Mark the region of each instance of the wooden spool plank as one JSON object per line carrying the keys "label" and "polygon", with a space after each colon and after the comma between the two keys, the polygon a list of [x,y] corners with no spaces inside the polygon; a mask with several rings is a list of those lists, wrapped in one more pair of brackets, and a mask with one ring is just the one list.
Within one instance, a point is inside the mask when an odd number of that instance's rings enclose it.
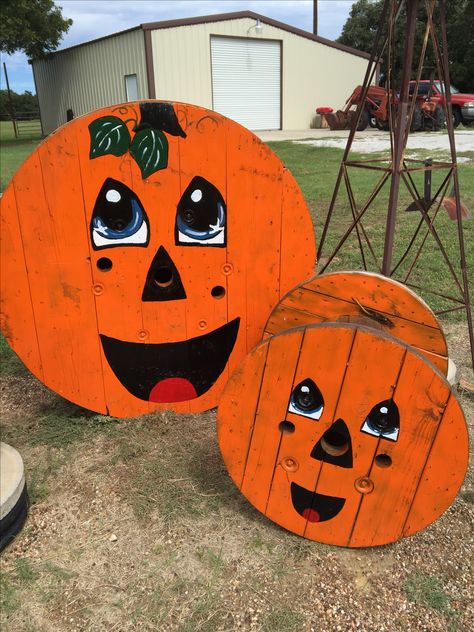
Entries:
{"label": "wooden spool plank", "polygon": [[[354,490],[355,480],[368,476],[378,443],[376,438],[360,431],[365,417],[376,403],[391,399],[405,352],[404,348],[383,338],[376,338],[370,331],[357,330],[341,388],[338,404],[332,421],[342,419],[349,429],[351,437],[353,468],[343,468],[331,463],[324,463],[314,491],[319,494],[343,499],[344,505],[337,517],[337,531],[331,520],[319,523],[308,522],[305,531],[305,536],[313,540],[315,534],[325,542],[332,544],[344,544],[349,540],[363,496]],[[384,370],[379,369],[382,357]]]}
{"label": "wooden spool plank", "polygon": [[369,322],[370,317],[363,311],[364,306],[374,310],[383,318],[387,318],[391,323],[385,330],[396,337],[404,336],[405,342],[415,346],[439,355],[446,351],[446,342],[439,334],[440,329],[438,323],[436,326],[430,325],[397,315],[391,311],[386,311],[377,307],[376,301],[371,301],[368,306],[361,302],[357,303],[357,296],[352,300],[307,289],[302,289],[290,296],[282,303],[286,307],[303,313],[314,315],[314,322],[350,322],[350,316],[367,318],[367,325],[372,324],[376,328],[382,329],[383,325],[379,321],[372,319],[373,323]]}
{"label": "wooden spool plank", "polygon": [[[276,466],[265,514],[272,520],[300,535],[304,534],[307,520],[301,516],[287,511],[291,493],[288,483],[288,472],[298,469],[298,483],[308,489],[315,490],[322,463],[314,461],[314,466],[309,468],[303,466],[308,460],[308,445],[314,445],[319,435],[327,430],[334,421],[334,414],[338,399],[338,392],[343,382],[345,370],[344,358],[348,360],[356,331],[344,329],[335,329],[328,345],[313,353],[317,342],[312,340],[319,332],[309,328],[304,331],[304,339],[290,392],[309,376],[314,376],[322,393],[330,393],[332,397],[325,397],[324,421],[315,421],[290,412],[286,412],[286,419],[294,425],[296,431],[282,433],[278,454],[276,458]],[[334,371],[328,371],[328,366],[332,366],[335,356],[341,359]],[[293,336],[300,334],[296,331]]]}
{"label": "wooden spool plank", "polygon": [[[276,156],[250,132],[218,114],[196,106],[155,102],[142,102],[112,106],[75,119],[49,137],[18,172],[4,196],[5,221],[15,233],[15,215],[7,209],[15,188],[19,193],[18,215],[26,243],[14,239],[8,256],[1,261],[5,276],[26,287],[28,275],[35,274],[31,305],[36,323],[45,384],[78,404],[119,417],[134,416],[162,408],[194,413],[216,406],[228,374],[260,339],[269,313],[295,281],[313,274],[315,247],[311,220],[299,188]],[[12,302],[23,301],[10,285],[4,303],[4,324],[16,322],[10,336],[25,363],[37,372],[40,358],[28,358],[35,349],[26,325],[15,316],[22,310]],[[81,315],[75,313],[77,303],[63,294],[63,279],[81,299]],[[24,256],[35,263],[31,269],[13,264]],[[191,197],[192,192],[204,194],[202,205]],[[297,211],[297,229],[291,211],[294,200]],[[165,272],[172,278],[168,285],[160,278]],[[46,176],[43,190],[41,165]],[[195,217],[184,221],[189,210]],[[191,192],[192,182],[201,183]],[[217,237],[226,234],[222,244]]]}
{"label": "wooden spool plank", "polygon": [[[96,335],[97,323],[94,296],[91,291],[92,281],[89,243],[87,239],[81,178],[75,134],[72,128],[65,128],[59,136],[53,135],[50,143],[43,143],[37,150],[41,168],[46,207],[54,219],[50,224],[50,230],[43,218],[25,218],[25,230],[31,231],[32,237],[41,239],[41,246],[33,244],[27,249],[29,257],[34,253],[39,276],[46,260],[52,272],[47,284],[51,307],[44,315],[45,320],[39,328],[43,337],[47,338],[47,326],[51,328],[54,321],[55,342],[61,350],[58,357],[65,372],[71,372],[71,383],[77,389],[73,401],[88,408],[106,413],[107,409],[104,390],[100,343]],[[60,380],[64,379],[58,375],[55,390],[66,397],[67,389],[61,390]],[[34,306],[36,315],[41,299],[41,288]],[[44,223],[44,239],[40,237]],[[51,249],[55,255],[51,261]],[[86,372],[82,367],[89,367]]]}
{"label": "wooden spool plank", "polygon": [[[424,528],[448,509],[452,502],[453,497],[460,490],[468,465],[469,454],[467,448],[469,441],[467,425],[458,423],[463,414],[458,400],[451,394],[427,461],[413,499],[403,530],[403,536],[411,535]],[[426,502],[427,497],[431,502]]]}
{"label": "wooden spool plank", "polygon": [[333,273],[317,276],[295,288],[286,295],[272,313],[265,328],[266,333],[275,334],[292,327],[325,322],[355,322],[376,328],[404,341],[419,350],[446,375],[448,365],[446,340],[439,323],[430,308],[412,290],[392,279],[373,273],[352,271]]}
{"label": "wooden spool plank", "polygon": [[[466,470],[468,449],[466,423],[446,380],[421,354],[384,333],[353,324],[325,324],[290,330],[268,338],[249,354],[226,386],[218,411],[218,438],[224,460],[235,483],[254,506],[278,524],[306,538],[330,544],[357,547],[385,544],[415,532],[438,518],[456,496]],[[239,403],[245,406],[245,415],[238,418]],[[244,460],[247,464],[243,482],[240,477]],[[254,428],[247,419],[247,410],[250,417],[255,416]],[[305,409],[304,396],[312,393],[308,404]]]}
{"label": "wooden spool plank", "polygon": [[[9,344],[19,357],[25,362],[35,376],[42,380],[44,379],[40,353],[36,331],[36,326],[31,299],[28,275],[22,245],[22,240],[15,198],[14,190],[11,186],[3,195],[1,200],[2,208],[0,239],[0,251],[3,257],[10,262],[10,267],[0,266],[0,277],[2,312],[2,330]],[[11,274],[12,269],[16,271],[16,275]],[[23,333],[29,331],[29,336]]]}
{"label": "wooden spool plank", "polygon": [[302,257],[307,258],[307,268],[309,269],[316,257],[314,250],[313,228],[309,219],[306,203],[302,194],[291,173],[287,168],[283,170],[282,222],[287,228],[281,234],[281,258],[284,263],[280,271],[280,299],[292,288],[301,283],[302,279],[299,275],[299,270],[298,260]]}
{"label": "wooden spool plank", "polygon": [[[228,124],[228,142],[227,163],[229,199],[242,199],[248,204],[245,230],[242,229],[238,216],[229,214],[229,234],[240,234],[240,239],[229,241],[227,248],[227,263],[230,267],[228,276],[229,300],[229,313],[245,313],[246,329],[246,348],[251,349],[261,340],[264,324],[258,329],[249,323],[261,323],[265,313],[269,314],[280,298],[280,270],[285,264],[280,257],[283,166],[273,153],[255,137],[249,135],[244,128]],[[264,248],[259,239],[252,239],[251,235],[266,235],[266,242]],[[268,282],[278,269],[278,284]],[[262,213],[261,208],[273,208],[271,213]],[[284,230],[291,229],[289,221]],[[247,157],[243,162],[242,155]]]}
{"label": "wooden spool plank", "polygon": [[[278,432],[278,423],[285,418],[288,405],[288,388],[293,382],[294,372],[299,353],[303,335],[302,331],[294,335],[292,346],[284,345],[285,341],[275,338],[270,341],[270,347],[262,379],[261,386],[254,424],[249,444],[245,448],[247,455],[241,490],[260,511],[264,512],[266,508],[282,433]],[[268,419],[271,414],[275,424],[269,425]]]}
{"label": "wooden spool plank", "polygon": [[[54,136],[48,148],[44,143],[21,167],[21,177],[17,174],[13,181],[16,198],[37,335],[42,361],[44,379],[50,388],[74,402],[101,412],[106,412],[102,382],[99,342],[96,335],[96,322],[91,283],[89,252],[84,231],[84,216],[80,177],[75,164],[71,162],[66,151],[74,152],[73,141],[63,133],[60,137]],[[61,177],[54,171],[53,163],[60,167]],[[30,338],[34,332],[23,331],[21,335]]]}
{"label": "wooden spool plank", "polygon": [[[360,316],[354,312],[351,317],[348,313],[347,301],[331,301],[330,318],[324,313],[325,305],[318,305],[318,314],[297,307],[289,306],[283,301],[272,314],[266,326],[265,336],[279,333],[287,329],[314,324],[330,322],[351,322],[351,318],[362,320]],[[414,342],[413,347],[418,350],[440,370],[447,366],[446,349],[446,341],[439,336],[440,329],[435,330],[427,326],[405,321],[396,317],[390,316],[391,320],[399,325],[399,331],[402,330],[406,343]],[[315,293],[308,291],[301,290],[301,296],[294,296],[295,300],[301,301],[301,305],[312,310],[311,300]],[[368,327],[372,325],[368,318],[364,320]],[[430,351],[429,347],[435,347],[434,351]],[[324,297],[324,303],[329,302]],[[421,350],[417,345],[422,345]],[[335,312],[339,312],[338,317]]]}
{"label": "wooden spool plank", "polygon": [[[249,363],[243,362],[236,370],[234,375],[238,375],[239,379],[232,382],[236,387],[235,394],[230,385],[228,393],[229,408],[228,415],[231,421],[218,428],[220,436],[223,457],[228,466],[228,473],[240,489],[241,487],[247,460],[247,455],[255,422],[256,408],[258,404],[263,375],[265,369],[268,350],[268,345],[254,350],[257,356],[262,356],[257,362]],[[241,401],[240,394],[241,384],[249,396]]]}
{"label": "wooden spool plank", "polygon": [[[403,530],[411,505],[443,416],[444,409],[451,392],[448,383],[441,380],[428,364],[420,363],[417,356],[408,353],[397,381],[393,396],[398,405],[401,423],[412,415],[413,423],[406,423],[396,443],[380,439],[377,446],[376,455],[371,465],[368,475],[377,490],[377,495],[369,494],[361,496],[361,505],[350,538],[350,546],[365,546],[367,542],[367,531],[372,533],[371,546],[398,540],[402,536]],[[377,463],[387,464],[386,456],[392,461],[388,467],[380,467]],[[395,513],[392,509],[394,505],[398,507]]]}
{"label": "wooden spool plank", "polygon": [[[186,339],[198,337],[226,324],[228,320],[226,277],[221,273],[226,260],[226,247],[200,247],[198,270],[196,268],[196,258],[189,253],[197,247],[176,245],[172,252],[172,257],[180,271],[187,298],[185,307]],[[201,173],[206,180],[218,189],[225,201],[228,199],[226,158],[227,150],[227,120],[220,116],[214,116],[195,108],[184,105],[176,107],[178,116],[186,126],[186,130],[190,135],[193,131],[202,142],[189,143],[187,139],[179,138],[179,162],[180,196]],[[212,387],[201,399],[200,406],[212,407],[217,398]],[[213,288],[222,288],[223,295],[220,299],[212,296]],[[222,380],[228,380],[228,362],[220,375]]]}
{"label": "wooden spool plank", "polygon": [[[141,296],[144,282],[139,270],[147,269],[153,256],[151,249],[139,247],[116,247],[95,249],[89,239],[92,278],[90,289],[95,301],[96,337],[99,342],[101,334],[122,341],[140,342],[139,336],[140,332],[149,332],[151,325],[143,319]],[[77,155],[82,182],[84,203],[83,221],[87,231],[90,235],[91,218],[99,193],[107,179],[122,183],[132,191],[141,184],[141,178],[134,183],[132,175],[132,160],[128,152],[120,157],[108,157],[104,156],[91,160],[89,156],[91,143],[88,127],[98,116],[95,112],[81,118],[82,125],[73,127],[78,148]],[[130,393],[121,385],[117,383],[117,377],[111,368],[101,344],[101,362],[107,411],[114,416],[125,416],[121,411],[127,411],[126,416],[133,416],[149,412],[149,406],[140,400],[130,397]],[[138,117],[137,107],[130,106],[123,112],[122,117]],[[100,261],[105,258],[110,259],[112,266],[109,270],[99,269]],[[136,193],[142,204],[146,204],[146,200],[142,200],[142,191],[137,189]],[[65,125],[57,134],[59,139],[63,131],[70,128]],[[113,108],[111,114],[115,115],[120,113]],[[133,248],[133,261],[129,254]]]}

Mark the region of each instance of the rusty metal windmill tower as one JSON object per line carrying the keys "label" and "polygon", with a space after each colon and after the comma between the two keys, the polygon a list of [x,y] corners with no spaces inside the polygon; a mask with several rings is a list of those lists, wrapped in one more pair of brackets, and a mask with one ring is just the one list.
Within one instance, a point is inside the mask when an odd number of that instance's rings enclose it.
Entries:
{"label": "rusty metal windmill tower", "polygon": [[[385,0],[370,60],[367,69],[358,106],[352,124],[320,242],[318,259],[322,264],[319,272],[324,272],[334,261],[351,236],[355,236],[364,269],[372,269],[399,280],[418,291],[436,296],[444,305],[435,312],[441,314],[461,310],[465,312],[468,327],[472,362],[474,369],[474,337],[471,306],[469,294],[465,239],[462,221],[463,210],[461,202],[451,100],[451,89],[446,26],[446,0]],[[445,91],[444,105],[449,146],[449,156],[443,161],[424,161],[409,159],[406,155],[407,140],[416,106],[419,85],[422,75],[429,45],[431,45],[436,77]],[[369,87],[377,76],[377,70],[382,62],[386,68],[386,87],[389,95],[397,95],[396,99],[389,98],[389,119],[390,151],[387,157],[369,160],[350,160],[350,153]],[[419,269],[420,258],[430,243],[440,251],[444,268],[450,277],[450,292],[430,288],[425,282],[429,271]],[[376,248],[364,222],[384,187],[389,187],[385,232],[382,250]],[[398,245],[398,227],[403,220],[400,211],[400,196],[402,188],[413,200],[411,205],[420,217],[400,252],[395,252],[394,245]],[[338,200],[345,189],[351,213],[346,230],[331,251],[325,252]],[[362,203],[356,203],[353,183],[360,169],[371,170],[379,177],[372,191]],[[439,227],[444,201],[449,197],[452,203],[457,230],[447,245],[445,233]],[[394,75],[396,25],[404,23],[403,59],[399,81]],[[422,195],[416,180],[422,173],[426,183],[436,173],[441,179],[435,194],[428,200]],[[414,59],[417,20],[423,14],[424,33],[418,59]],[[415,284],[413,274],[415,269],[423,282]]]}

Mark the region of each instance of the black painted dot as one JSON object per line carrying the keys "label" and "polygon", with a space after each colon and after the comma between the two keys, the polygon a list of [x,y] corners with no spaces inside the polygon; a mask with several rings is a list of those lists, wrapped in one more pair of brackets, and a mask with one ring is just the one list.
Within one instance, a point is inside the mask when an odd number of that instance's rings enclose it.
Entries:
{"label": "black painted dot", "polygon": [[387,468],[391,466],[392,464],[392,460],[390,456],[386,454],[378,454],[375,458],[375,464],[379,467],[383,468]]}
{"label": "black painted dot", "polygon": [[284,434],[289,434],[294,432],[295,430],[295,425],[291,422],[284,420],[286,421],[282,421],[279,425],[279,431]]}
{"label": "black painted dot", "polygon": [[98,259],[96,264],[98,269],[102,271],[110,271],[113,265],[112,260],[107,257],[102,257]]}
{"label": "black painted dot", "polygon": [[225,296],[226,292],[225,288],[223,286],[217,285],[212,288],[211,293],[212,297],[216,298],[217,299],[221,299]]}

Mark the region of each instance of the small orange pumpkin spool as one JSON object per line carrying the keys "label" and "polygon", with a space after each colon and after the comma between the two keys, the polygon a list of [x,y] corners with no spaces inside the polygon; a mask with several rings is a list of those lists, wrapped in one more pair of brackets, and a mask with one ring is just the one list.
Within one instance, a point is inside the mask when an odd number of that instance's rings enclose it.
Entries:
{"label": "small orange pumpkin spool", "polygon": [[315,247],[311,218],[296,181],[269,148],[246,129],[216,113],[196,106],[149,101],[106,108],[76,119],[54,133],[34,151],[17,172],[2,199],[2,241],[1,258],[3,313],[2,327],[8,342],[30,370],[51,389],[81,406],[120,417],[138,415],[163,407],[185,412],[199,412],[215,406],[231,369],[261,338],[269,313],[291,286],[314,273]]}
{"label": "small orange pumpkin spool", "polygon": [[446,376],[448,369],[448,356],[446,339],[438,320],[428,305],[405,285],[377,273],[354,271],[343,271],[316,276],[291,290],[274,309],[265,327],[265,335],[276,334],[294,327],[325,322],[352,323],[360,324],[386,332],[415,348],[426,357]]}
{"label": "small orange pumpkin spool", "polygon": [[249,501],[270,519],[289,530],[311,540],[350,547],[362,547],[385,544],[414,533],[427,526],[447,509],[457,494],[466,472],[468,456],[468,434],[462,411],[446,380],[439,371],[418,352],[384,333],[355,324],[322,324],[296,328],[268,338],[251,352],[229,380],[219,405],[217,426],[220,449],[230,476]]}

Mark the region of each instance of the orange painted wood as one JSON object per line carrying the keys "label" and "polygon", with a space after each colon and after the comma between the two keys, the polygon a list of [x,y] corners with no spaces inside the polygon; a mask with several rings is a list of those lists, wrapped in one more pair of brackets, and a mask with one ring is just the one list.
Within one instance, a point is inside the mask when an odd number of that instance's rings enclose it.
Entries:
{"label": "orange painted wood", "polygon": [[423,300],[407,287],[396,281],[375,273],[352,271],[331,273],[318,276],[296,287],[286,295],[273,311],[264,329],[267,334],[279,333],[289,328],[324,322],[357,322],[384,331],[416,348],[443,372],[447,375],[447,344],[441,327],[432,311]]}
{"label": "orange painted wood", "polygon": [[[453,494],[458,492],[461,487],[468,464],[468,452],[466,448],[469,442],[467,425],[458,423],[463,414],[459,403],[455,396],[451,394],[431,449],[430,456],[425,465],[403,529],[403,536],[411,535],[431,523],[434,515],[439,516],[452,504]],[[430,504],[425,502],[426,497],[432,499]]]}
{"label": "orange painted wood", "polygon": [[[295,432],[282,434],[280,446],[276,460],[277,464],[265,513],[270,519],[300,535],[304,534],[307,522],[303,517],[288,510],[291,497],[288,479],[293,467],[297,467],[298,483],[308,489],[315,490],[321,471],[322,463],[314,461],[314,466],[306,467],[308,460],[308,446],[316,443],[319,435],[331,426],[338,398],[336,394],[332,399],[325,402],[325,414],[319,423],[292,413],[286,413],[286,418],[295,425]],[[349,357],[354,338],[355,331],[348,329],[334,329],[328,345],[318,348],[318,353],[314,354],[314,346],[318,344],[319,334],[318,330],[309,328],[304,331],[304,339],[293,382],[287,389],[287,396],[299,384],[309,376],[315,376],[315,380],[322,393],[337,392],[338,385],[342,385],[346,368],[345,363]],[[332,364],[335,357],[341,358],[332,372],[326,368]]]}
{"label": "orange painted wood", "polygon": [[362,329],[357,331],[347,364],[347,368],[338,397],[337,408],[331,422],[341,419],[347,424],[351,437],[353,467],[343,468],[330,463],[323,463],[320,476],[314,491],[319,494],[328,495],[344,499],[344,505],[337,517],[337,529],[333,520],[316,523],[307,522],[304,536],[311,539],[319,538],[323,541],[332,544],[346,544],[351,532],[359,510],[361,495],[354,490],[355,480],[368,475],[377,445],[377,438],[360,430],[365,418],[376,403],[391,398],[397,380],[400,364],[405,356],[405,348]]}
{"label": "orange painted wood", "polygon": [[[43,372],[39,347],[36,332],[36,325],[31,300],[27,269],[22,246],[22,238],[17,214],[14,190],[11,186],[2,196],[1,203],[6,212],[1,216],[0,249],[3,257],[10,262],[10,267],[16,270],[16,276],[11,275],[5,266],[0,266],[1,308],[1,326],[5,336],[16,353],[39,379],[43,379]],[[21,335],[21,331],[29,331],[30,335],[26,337]]]}
{"label": "orange painted wood", "polygon": [[[277,524],[308,539],[335,545],[362,547],[386,544],[422,529],[438,518],[454,500],[466,472],[468,451],[467,428],[461,409],[445,378],[422,354],[384,333],[357,324],[315,324],[290,330],[266,339],[248,355],[226,385],[218,410],[217,433],[223,458],[234,482],[253,505]],[[247,462],[246,473],[241,481],[242,462]],[[238,416],[239,403],[243,414]]]}
{"label": "orange painted wood", "polygon": [[[193,105],[146,102],[112,106],[75,119],[47,138],[16,173],[1,202],[3,227],[10,244],[1,253],[2,275],[6,280],[2,306],[4,334],[23,361],[44,383],[65,397],[87,408],[120,417],[144,414],[160,408],[197,412],[216,406],[228,374],[260,339],[270,312],[295,282],[314,273],[315,246],[311,219],[297,184],[270,149],[244,128],[214,112]],[[106,121],[117,131],[101,136]],[[297,225],[290,209],[297,209]]]}
{"label": "orange painted wood", "polygon": [[350,542],[351,546],[366,546],[368,541],[368,533],[371,533],[370,545],[384,544],[389,541],[394,541],[401,537],[407,516],[421,477],[441,420],[445,406],[451,392],[448,383],[440,379],[428,364],[420,362],[416,354],[407,354],[394,391],[394,398],[399,408],[401,421],[416,413],[416,424],[409,424],[395,443],[381,439],[378,443],[377,454],[387,455],[392,461],[391,467],[381,467],[377,465],[377,455],[371,466],[368,476],[373,482],[377,493],[362,495],[359,512],[351,534]]}
{"label": "orange painted wood", "polygon": [[[288,404],[288,385],[293,382],[295,367],[299,354],[303,336],[303,332],[298,330],[293,337],[293,345],[286,345],[284,340],[274,337],[269,343],[269,349],[265,365],[252,432],[248,446],[244,474],[240,489],[259,510],[264,512],[267,504],[275,466],[275,462],[281,439],[281,434],[278,430],[278,425],[285,417]],[[270,416],[273,420],[273,425],[266,422]]]}
{"label": "orange painted wood", "polygon": [[[232,386],[229,387],[228,394],[229,409],[228,413],[230,422],[219,428],[222,454],[225,461],[228,465],[229,475],[241,486],[248,456],[246,448],[250,443],[255,423],[255,414],[260,395],[262,379],[266,364],[266,358],[268,351],[268,346],[258,348],[255,353],[262,356],[256,363],[243,363],[236,368],[234,375],[240,376],[231,382],[235,387],[235,393]],[[250,396],[241,402],[241,391],[242,387]]]}

